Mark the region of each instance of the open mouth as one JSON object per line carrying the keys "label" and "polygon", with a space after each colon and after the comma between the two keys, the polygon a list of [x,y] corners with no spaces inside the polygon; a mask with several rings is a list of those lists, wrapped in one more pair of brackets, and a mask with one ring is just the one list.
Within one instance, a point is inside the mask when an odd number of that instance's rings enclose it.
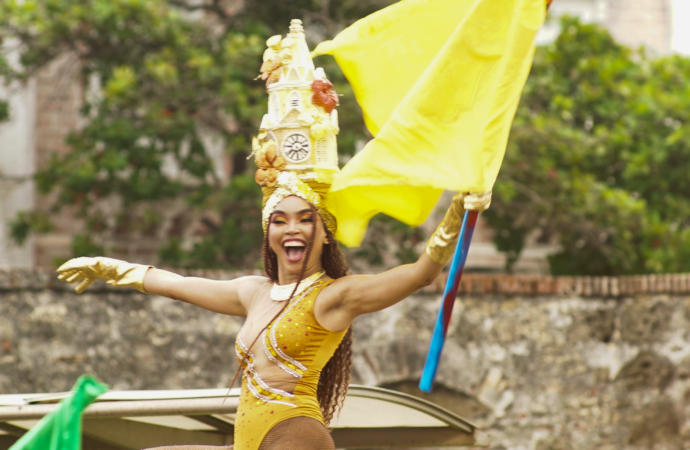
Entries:
{"label": "open mouth", "polygon": [[301,260],[305,253],[306,247],[305,242],[300,240],[289,240],[285,242],[284,241],[283,246],[288,262],[297,262]]}

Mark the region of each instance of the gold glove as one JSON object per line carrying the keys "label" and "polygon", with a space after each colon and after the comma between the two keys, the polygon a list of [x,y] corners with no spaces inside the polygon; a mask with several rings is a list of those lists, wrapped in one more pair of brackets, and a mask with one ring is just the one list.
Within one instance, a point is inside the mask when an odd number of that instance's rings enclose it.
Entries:
{"label": "gold glove", "polygon": [[491,201],[492,191],[488,191],[483,193],[477,194],[467,194],[464,198],[463,204],[465,210],[484,211],[489,208]]}
{"label": "gold glove", "polygon": [[57,279],[71,283],[82,281],[75,289],[75,292],[81,293],[91,284],[99,279],[105,279],[106,283],[115,286],[124,286],[134,288],[146,294],[143,285],[145,276],[149,268],[154,267],[143,265],[130,263],[112,258],[102,257],[80,257],[69,260],[57,269],[60,274]]}
{"label": "gold glove", "polygon": [[431,237],[426,247],[426,252],[431,259],[437,263],[445,265],[452,257],[458,238],[464,213],[463,205],[466,194],[460,193],[454,197],[445,217],[435,232]]}
{"label": "gold glove", "polygon": [[454,196],[450,207],[447,212],[445,217],[427,244],[426,251],[430,258],[439,264],[445,265],[452,258],[458,239],[464,213],[464,210],[484,211],[488,208],[491,202],[491,191],[478,194],[468,194],[460,193]]}

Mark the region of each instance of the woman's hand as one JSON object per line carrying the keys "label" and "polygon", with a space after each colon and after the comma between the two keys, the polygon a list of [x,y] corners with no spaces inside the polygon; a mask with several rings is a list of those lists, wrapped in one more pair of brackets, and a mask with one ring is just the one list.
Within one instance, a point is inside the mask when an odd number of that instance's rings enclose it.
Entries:
{"label": "woman's hand", "polygon": [[478,194],[464,194],[460,193],[453,197],[453,199],[444,219],[430,239],[427,245],[426,250],[427,255],[434,261],[439,264],[444,265],[452,258],[458,239],[465,210],[482,211],[488,209],[491,201],[491,191]]}
{"label": "woman's hand", "polygon": [[443,220],[429,240],[425,249],[426,253],[433,261],[442,266],[446,264],[452,257],[458,238],[464,213],[463,207],[466,195],[459,193],[454,197],[448,210]]}
{"label": "woman's hand", "polygon": [[81,293],[90,285],[98,279],[103,279],[110,285],[117,286],[132,287],[144,293],[148,293],[144,290],[143,283],[147,272],[152,266],[134,264],[112,258],[102,257],[80,257],[69,260],[57,269],[60,274],[57,279],[70,283],[81,282],[75,287],[75,292]]}
{"label": "woman's hand", "polygon": [[464,196],[463,201],[463,205],[465,210],[479,211],[479,212],[487,210],[489,207],[491,202],[492,192],[488,191],[483,193],[477,194],[468,194]]}

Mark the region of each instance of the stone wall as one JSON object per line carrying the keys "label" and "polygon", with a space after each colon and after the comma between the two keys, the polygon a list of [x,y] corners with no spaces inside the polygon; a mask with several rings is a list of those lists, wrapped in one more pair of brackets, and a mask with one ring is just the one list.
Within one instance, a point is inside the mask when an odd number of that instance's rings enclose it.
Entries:
{"label": "stone wall", "polygon": [[[565,450],[570,449],[690,449],[690,275],[646,277],[594,278],[467,276],[463,280],[462,293],[455,310],[435,392],[427,397],[490,430],[493,449]],[[183,303],[141,294],[133,290],[96,286],[78,296],[54,280],[54,274],[46,271],[0,271],[0,393],[63,391],[69,389],[79,374],[90,371],[116,389],[168,389],[225,387],[231,379],[237,365],[232,356],[233,340],[242,320],[207,312]],[[388,310],[357,319],[353,379],[355,383],[384,386],[421,396],[417,385],[439,303],[443,279],[434,285]],[[227,280],[237,275],[218,271],[195,274]]]}

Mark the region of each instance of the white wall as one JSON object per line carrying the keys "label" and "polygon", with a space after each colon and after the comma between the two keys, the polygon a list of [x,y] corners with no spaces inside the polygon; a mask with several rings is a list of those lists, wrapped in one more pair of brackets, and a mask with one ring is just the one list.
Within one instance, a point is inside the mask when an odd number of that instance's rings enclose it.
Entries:
{"label": "white wall", "polygon": [[672,28],[672,33],[671,46],[673,51],[686,55],[690,55],[690,26],[687,25],[690,23],[690,0],[672,0],[672,19],[673,23]]}
{"label": "white wall", "polygon": [[542,45],[548,43],[554,40],[560,32],[560,28],[558,25],[558,18],[562,15],[566,14],[580,18],[583,22],[590,23],[590,22],[603,23],[606,21],[607,6],[607,0],[554,0],[550,9],[546,24],[542,28],[537,37],[537,44]]}
{"label": "white wall", "polygon": [[0,268],[19,267],[33,267],[34,258],[33,251],[33,245],[30,238],[21,248],[10,241],[9,232],[9,221],[16,216],[17,212],[32,208],[34,204],[34,184],[31,178],[35,170],[35,144],[34,140],[36,96],[34,82],[30,82],[26,87],[14,89],[8,94],[6,90],[0,92],[3,97],[9,96],[11,120],[0,124]]}
{"label": "white wall", "polygon": [[[552,4],[548,22],[539,33],[537,40],[540,45],[553,41],[560,32],[557,18],[563,14],[567,14],[578,17],[584,22],[592,22],[599,23],[607,28],[618,42],[633,47],[644,45],[654,54],[661,55],[670,53],[674,49],[682,45],[682,30],[677,31],[681,37],[675,38],[672,48],[672,26],[679,30],[678,21],[687,22],[690,9],[687,5],[690,0],[555,0]],[[680,19],[672,16],[684,13],[685,19]],[[686,45],[690,48],[690,42]]]}

